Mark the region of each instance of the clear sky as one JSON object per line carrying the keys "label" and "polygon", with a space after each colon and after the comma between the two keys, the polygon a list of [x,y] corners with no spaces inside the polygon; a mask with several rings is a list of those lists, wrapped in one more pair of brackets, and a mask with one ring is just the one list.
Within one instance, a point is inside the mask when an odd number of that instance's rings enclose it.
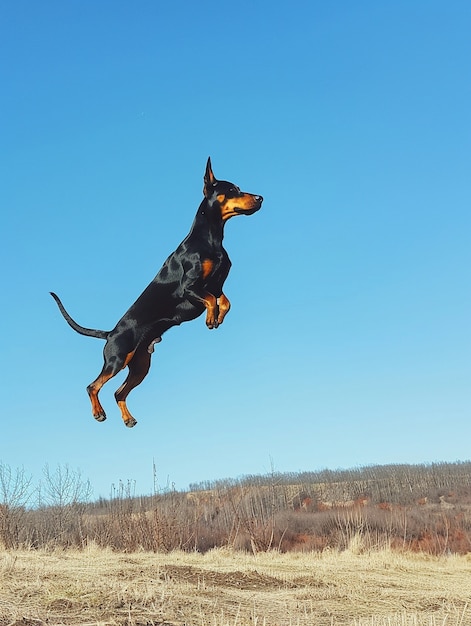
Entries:
{"label": "clear sky", "polygon": [[[301,471],[377,464],[467,460],[471,449],[470,337],[471,289],[471,4],[467,1],[261,1],[46,1],[7,0],[0,6],[0,44],[2,64],[1,118],[2,325],[0,461],[40,478],[43,466],[69,465],[91,481],[95,497],[110,495],[111,485],[134,480],[138,494],[152,491],[154,462],[158,483],[182,489],[200,481],[278,471]],[[85,389],[101,370],[103,342],[76,334],[66,325],[48,291],[56,291],[75,320],[88,327],[111,329],[188,232],[202,197],[202,181],[207,155],[211,155],[215,174],[265,198],[262,210],[253,216],[233,218],[226,226],[225,246],[234,264],[224,289],[233,306],[221,329],[207,331],[203,317],[168,332],[155,350],[150,376],[129,396],[128,406],[139,422],[133,430],[125,429],[112,396],[125,374],[107,384],[100,395],[109,419],[101,424],[94,421]]]}

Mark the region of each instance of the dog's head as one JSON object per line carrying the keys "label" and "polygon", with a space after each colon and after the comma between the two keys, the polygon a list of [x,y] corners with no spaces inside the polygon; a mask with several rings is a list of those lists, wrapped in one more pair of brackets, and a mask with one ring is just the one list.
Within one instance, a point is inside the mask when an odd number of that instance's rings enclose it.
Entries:
{"label": "dog's head", "polygon": [[210,207],[219,209],[223,223],[235,215],[249,215],[254,213],[260,209],[263,201],[263,197],[259,195],[249,194],[240,190],[238,186],[230,182],[217,180],[214,176],[211,165],[211,160],[208,158],[204,180],[204,184],[203,193]]}

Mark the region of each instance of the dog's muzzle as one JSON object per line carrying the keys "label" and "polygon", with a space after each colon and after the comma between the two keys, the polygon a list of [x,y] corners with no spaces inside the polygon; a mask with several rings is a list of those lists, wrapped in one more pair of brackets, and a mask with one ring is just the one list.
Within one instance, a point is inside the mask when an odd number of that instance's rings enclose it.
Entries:
{"label": "dog's muzzle", "polygon": [[263,201],[263,197],[261,196],[253,196],[254,199],[256,203],[254,206],[248,209],[244,209],[234,208],[234,211],[238,214],[250,215],[258,211],[261,207]]}

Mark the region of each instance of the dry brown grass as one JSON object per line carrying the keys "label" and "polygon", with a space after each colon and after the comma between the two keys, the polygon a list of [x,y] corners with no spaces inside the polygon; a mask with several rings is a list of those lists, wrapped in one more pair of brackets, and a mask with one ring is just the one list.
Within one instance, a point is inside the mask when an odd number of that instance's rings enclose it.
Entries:
{"label": "dry brown grass", "polygon": [[361,554],[354,543],[351,550],[340,552],[278,554],[274,552],[253,555],[221,549],[204,554],[176,552],[168,554],[139,553],[125,554],[91,547],[83,551],[0,551],[0,625],[33,626],[67,624],[94,626],[116,625],[137,626],[171,625],[209,626],[468,626],[471,622],[471,556],[434,557],[414,554],[399,554],[387,550]]}

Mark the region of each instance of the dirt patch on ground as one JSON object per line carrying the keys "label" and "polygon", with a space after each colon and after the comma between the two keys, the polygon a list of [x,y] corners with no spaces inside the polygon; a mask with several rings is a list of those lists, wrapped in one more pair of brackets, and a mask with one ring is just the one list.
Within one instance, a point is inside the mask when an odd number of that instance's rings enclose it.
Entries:
{"label": "dirt patch on ground", "polygon": [[278,589],[292,589],[297,587],[296,583],[288,582],[283,582],[279,579],[256,571],[243,572],[239,571],[225,572],[210,571],[186,566],[167,566],[162,568],[160,578],[166,581],[174,581],[178,583],[184,582],[196,585],[214,586],[244,590],[271,591]]}

